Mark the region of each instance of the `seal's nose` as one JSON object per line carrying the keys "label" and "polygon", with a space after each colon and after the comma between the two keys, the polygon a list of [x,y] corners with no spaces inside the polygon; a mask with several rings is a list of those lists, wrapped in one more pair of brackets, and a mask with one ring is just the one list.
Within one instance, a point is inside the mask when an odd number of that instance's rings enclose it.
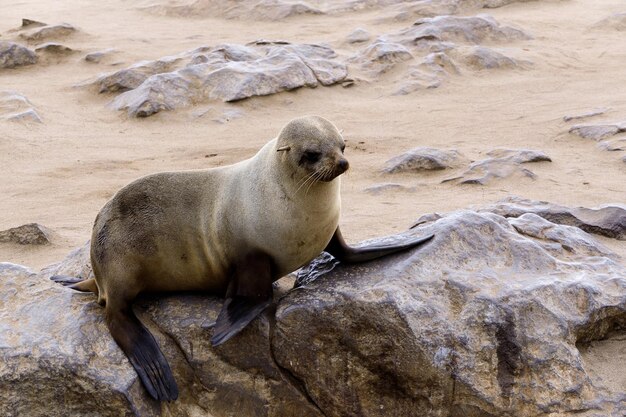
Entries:
{"label": "seal's nose", "polygon": [[345,172],[349,167],[349,163],[345,158],[341,158],[337,163],[338,168],[343,172]]}

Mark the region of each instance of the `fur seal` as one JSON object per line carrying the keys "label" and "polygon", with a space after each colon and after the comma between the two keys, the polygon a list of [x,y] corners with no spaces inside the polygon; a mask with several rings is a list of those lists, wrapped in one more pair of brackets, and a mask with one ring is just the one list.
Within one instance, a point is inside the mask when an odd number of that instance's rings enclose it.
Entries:
{"label": "fur seal", "polygon": [[340,175],[350,167],[344,155],[345,144],[341,134],[331,122],[315,115],[292,120],[252,158],[229,166],[197,171],[165,172],[143,177],[122,188],[102,209],[96,218],[92,234],[90,255],[95,279],[81,281],[57,276],[52,279],[77,290],[96,292],[100,304],[105,306],[106,323],[113,338],[129,359],[149,394],[156,400],[175,400],[178,396],[178,388],[169,365],[152,335],[133,313],[132,303],[138,294],[146,292],[192,291],[197,290],[225,294],[225,301],[217,319],[211,341],[213,345],[222,344],[240,331],[272,302],[272,282],[306,264],[325,250],[342,262],[362,262],[416,246],[429,240],[432,236],[413,239],[401,245],[352,248],[346,244],[338,227],[340,212]]}

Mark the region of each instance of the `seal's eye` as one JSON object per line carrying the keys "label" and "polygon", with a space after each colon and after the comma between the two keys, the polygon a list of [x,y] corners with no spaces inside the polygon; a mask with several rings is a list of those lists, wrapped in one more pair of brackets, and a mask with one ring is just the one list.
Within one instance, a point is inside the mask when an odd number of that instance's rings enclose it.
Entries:
{"label": "seal's eye", "polygon": [[321,152],[313,151],[305,151],[303,155],[303,158],[308,162],[313,163],[318,162],[321,156]]}
{"label": "seal's eye", "polygon": [[346,145],[344,144],[342,144],[341,149],[340,147],[342,153],[344,153]]}

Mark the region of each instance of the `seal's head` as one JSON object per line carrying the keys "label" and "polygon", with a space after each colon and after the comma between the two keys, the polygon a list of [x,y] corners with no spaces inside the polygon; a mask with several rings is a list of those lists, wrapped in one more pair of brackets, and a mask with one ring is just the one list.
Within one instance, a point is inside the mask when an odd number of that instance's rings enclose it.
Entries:
{"label": "seal's head", "polygon": [[331,122],[319,116],[305,116],[291,121],[282,129],[278,137],[276,148],[282,161],[290,165],[297,177],[301,178],[305,177],[318,181],[330,182],[348,169],[349,163],[343,154],[345,143],[341,134]]}

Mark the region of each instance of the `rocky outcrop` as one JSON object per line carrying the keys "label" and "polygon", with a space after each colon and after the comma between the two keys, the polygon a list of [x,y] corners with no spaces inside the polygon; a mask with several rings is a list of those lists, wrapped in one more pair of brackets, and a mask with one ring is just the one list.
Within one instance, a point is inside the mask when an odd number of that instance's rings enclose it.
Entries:
{"label": "rocky outcrop", "polygon": [[30,223],[24,225],[8,229],[0,232],[0,243],[15,243],[23,245],[38,245],[49,244],[52,232],[45,227],[36,223]]}
{"label": "rocky outcrop", "polygon": [[386,173],[394,173],[415,172],[437,170],[442,170],[455,167],[460,163],[462,157],[458,151],[454,150],[446,150],[424,147],[419,147],[392,158],[386,162],[383,171]]}
{"label": "rocky outcrop", "polygon": [[155,61],[142,62],[125,69],[101,77],[93,83],[100,92],[126,91],[115,98],[112,104],[113,108],[127,111],[131,116],[146,117],[163,110],[170,110],[209,100],[236,101],[255,96],[267,95],[303,87],[329,86],[345,79],[347,75],[346,66],[335,60],[337,54],[329,47],[310,44],[292,44],[285,42],[258,41],[245,46],[228,44],[213,48],[200,48],[175,56],[165,57]]}
{"label": "rocky outcrop", "polygon": [[482,46],[484,42],[507,43],[531,39],[530,35],[521,30],[501,24],[488,15],[481,15],[464,17],[449,15],[420,18],[413,25],[395,32],[381,35],[348,59],[354,71],[367,79],[374,80],[395,67],[403,68],[394,72],[397,78],[395,95],[404,95],[427,88],[436,88],[450,76],[460,74],[459,66],[463,64],[471,69],[516,68],[526,68],[532,64],[528,61],[514,59],[492,49]]}
{"label": "rocky outcrop", "polygon": [[0,41],[0,69],[5,68],[12,68],[35,64],[37,61],[37,56],[35,52],[23,46],[13,42],[4,41]]}
{"label": "rocky outcrop", "polygon": [[536,176],[532,171],[522,166],[522,164],[545,161],[550,162],[551,158],[541,151],[525,150],[497,149],[487,153],[491,158],[484,159],[470,164],[469,168],[459,176],[455,176],[444,180],[443,182],[453,181],[462,184],[472,184],[485,185],[494,180],[510,177],[515,175],[534,179]]}
{"label": "rocky outcrop", "polygon": [[601,115],[605,113],[610,110],[607,108],[599,108],[597,109],[588,111],[584,113],[564,116],[563,119],[566,123],[573,120],[577,120],[589,118],[596,116]]}
{"label": "rocky outcrop", "polygon": [[329,255],[316,260],[297,277],[301,287],[285,294],[284,284],[277,288],[276,307],[268,310],[237,337],[216,349],[210,346],[211,329],[221,306],[221,299],[200,293],[140,298],[135,309],[155,335],[179,382],[180,398],[172,403],[157,404],[147,396],[132,367],[112,340],[104,324],[103,311],[92,295],[73,292],[48,280],[53,273],[89,277],[88,245],[74,252],[66,260],[39,273],[14,265],[0,263],[0,414],[7,416],[116,415],[313,416],[522,416],[548,414],[563,416],[622,415],[626,409],[626,397],[596,374],[592,379],[578,349],[626,327],[626,269],[615,254],[577,227],[556,224],[529,211],[509,219],[491,212],[463,211],[427,217],[419,226],[401,235],[375,240],[380,243],[398,242],[412,235],[435,234],[435,239],[419,249],[356,266],[341,265]]}

